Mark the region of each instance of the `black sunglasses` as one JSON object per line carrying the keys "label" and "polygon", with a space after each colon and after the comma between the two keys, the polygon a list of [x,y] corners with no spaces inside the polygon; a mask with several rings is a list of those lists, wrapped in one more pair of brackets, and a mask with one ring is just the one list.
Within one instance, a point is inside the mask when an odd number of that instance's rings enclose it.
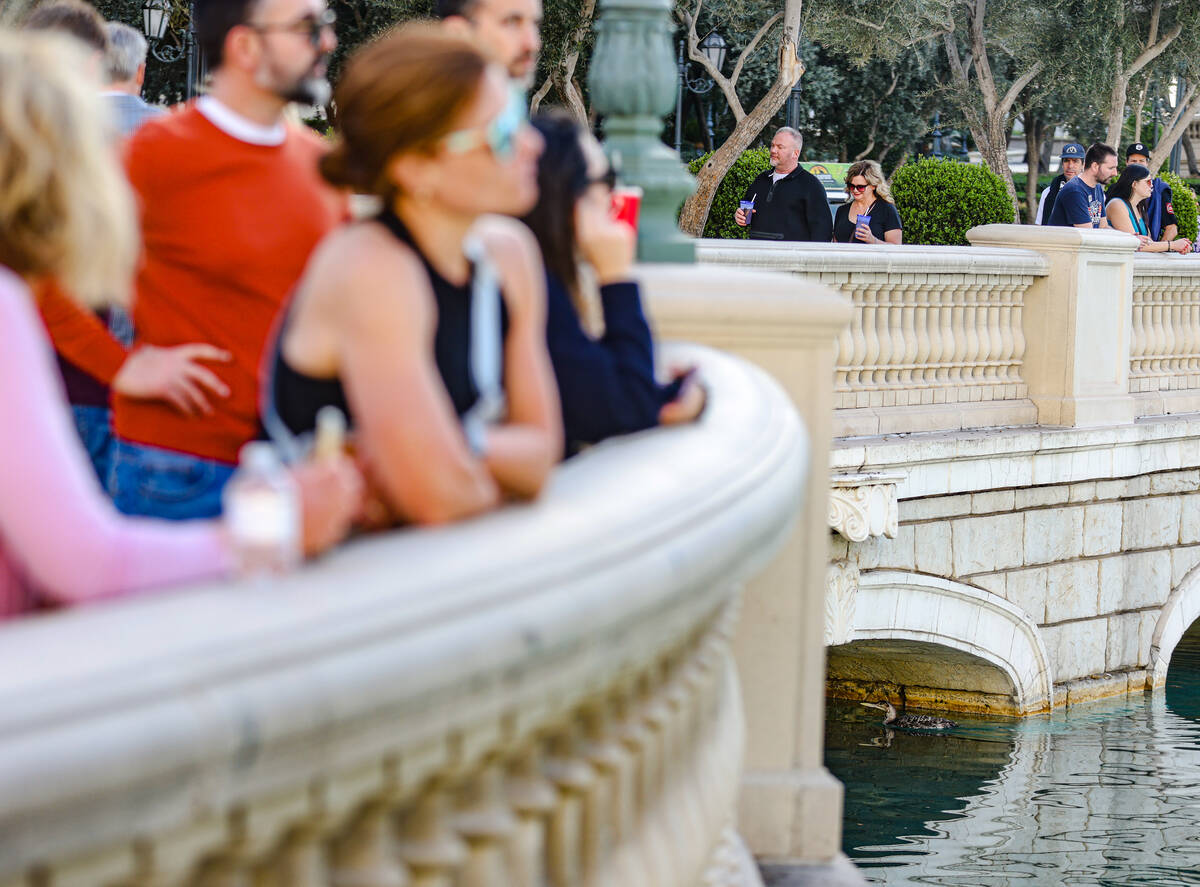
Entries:
{"label": "black sunglasses", "polygon": [[857,184],[847,183],[848,190],[857,191],[865,191],[870,185],[869,183],[865,184]]}
{"label": "black sunglasses", "polygon": [[597,184],[602,184],[611,189],[615,187],[618,177],[618,173],[614,167],[610,166],[601,174],[594,177],[589,177],[585,180],[585,184],[589,186]]}

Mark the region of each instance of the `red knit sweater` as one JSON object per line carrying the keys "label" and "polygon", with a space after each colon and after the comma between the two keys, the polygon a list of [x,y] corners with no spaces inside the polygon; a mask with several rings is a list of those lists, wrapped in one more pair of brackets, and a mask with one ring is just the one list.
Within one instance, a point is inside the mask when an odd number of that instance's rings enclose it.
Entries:
{"label": "red knit sweater", "polygon": [[115,430],[123,439],[233,463],[241,446],[256,435],[259,372],[265,343],[284,303],[317,242],[346,216],[346,200],[318,177],[317,162],[324,145],[309,131],[290,128],[281,146],[254,145],[232,138],[191,107],[144,124],[126,145],[127,172],[141,203],[145,258],[137,280],[133,317],[139,342],[165,346],[197,342],[213,344],[232,353],[231,363],[211,365],[232,391],[227,399],[213,399],[214,415],[188,418],[162,402],[113,397]]}

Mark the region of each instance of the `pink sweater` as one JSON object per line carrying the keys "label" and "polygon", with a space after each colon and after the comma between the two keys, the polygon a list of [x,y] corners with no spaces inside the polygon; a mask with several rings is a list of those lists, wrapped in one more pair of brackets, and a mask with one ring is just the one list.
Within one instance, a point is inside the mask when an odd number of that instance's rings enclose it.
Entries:
{"label": "pink sweater", "polygon": [[0,620],[29,609],[39,598],[68,603],[137,592],[163,585],[227,575],[233,561],[213,522],[177,523],[125,518],[118,514],[100,489],[69,418],[69,411],[45,331],[39,322],[29,290],[10,270],[0,265],[0,329],[4,332],[0,353],[0,547]]}

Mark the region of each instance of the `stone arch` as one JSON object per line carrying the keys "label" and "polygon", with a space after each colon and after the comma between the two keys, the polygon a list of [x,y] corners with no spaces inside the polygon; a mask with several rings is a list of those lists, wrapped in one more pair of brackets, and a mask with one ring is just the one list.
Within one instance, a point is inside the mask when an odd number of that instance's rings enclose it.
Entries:
{"label": "stone arch", "polygon": [[[888,655],[909,670],[911,681],[928,689],[970,692],[974,689],[1001,702],[996,708],[1012,714],[1028,714],[1051,710],[1053,685],[1049,658],[1038,628],[1022,610],[995,593],[940,577],[901,571],[880,570],[859,573],[854,566],[841,561],[830,568],[826,602],[826,642],[830,647],[831,680],[836,677],[833,669],[848,650],[838,651],[840,645],[853,645],[861,651]],[[970,682],[982,682],[983,686],[972,688]]]}
{"label": "stone arch", "polygon": [[1161,686],[1165,681],[1171,656],[1183,635],[1200,616],[1200,566],[1196,566],[1186,574],[1161,607],[1160,614],[1151,639],[1148,668],[1153,686]]}

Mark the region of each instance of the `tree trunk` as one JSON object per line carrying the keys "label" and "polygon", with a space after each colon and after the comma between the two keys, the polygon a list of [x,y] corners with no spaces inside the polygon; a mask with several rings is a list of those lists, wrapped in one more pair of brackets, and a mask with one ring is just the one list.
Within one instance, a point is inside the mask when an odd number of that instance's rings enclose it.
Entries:
{"label": "tree trunk", "polygon": [[1026,223],[1031,224],[1035,223],[1039,190],[1038,183],[1038,175],[1041,171],[1041,162],[1042,144],[1044,137],[1044,124],[1040,115],[1033,111],[1027,110],[1025,114],[1025,134],[1027,159],[1026,208],[1027,206]]}
{"label": "tree trunk", "polygon": [[972,134],[979,148],[985,164],[995,173],[1003,179],[1014,210],[1014,220],[1020,221],[1020,208],[1010,167],[1007,156],[1007,130],[1002,121],[994,119],[987,121],[986,129],[977,133],[972,126]]}
{"label": "tree trunk", "polygon": [[739,121],[728,138],[712,155],[699,171],[696,178],[696,189],[683,205],[679,222],[680,228],[685,234],[701,237],[717,187],[737,160],[785,103],[792,87],[804,72],[804,68],[797,55],[795,34],[784,28],[779,54],[779,74],[771,87],[750,113]]}
{"label": "tree trunk", "polygon": [[1192,141],[1186,132],[1181,139],[1183,150],[1187,160],[1188,170],[1188,174],[1193,177],[1200,176],[1200,169],[1197,165],[1197,160]]}

